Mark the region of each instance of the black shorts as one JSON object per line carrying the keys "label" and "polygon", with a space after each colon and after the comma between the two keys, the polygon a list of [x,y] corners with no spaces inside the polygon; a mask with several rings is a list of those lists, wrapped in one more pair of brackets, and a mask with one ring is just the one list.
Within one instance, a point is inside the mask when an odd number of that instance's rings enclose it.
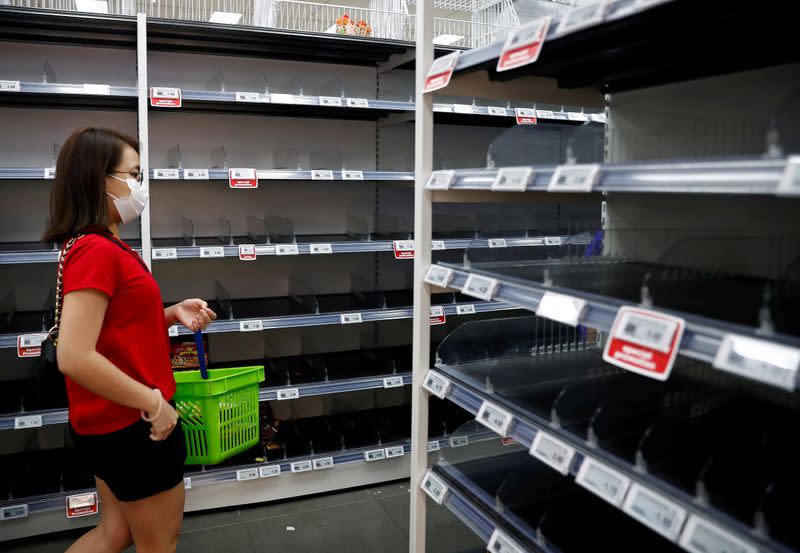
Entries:
{"label": "black shorts", "polygon": [[143,499],[171,489],[183,481],[184,475],[184,463],[187,455],[185,441],[180,420],[165,441],[154,441],[150,439],[151,424],[143,420],[139,421],[118,431],[101,435],[78,435],[70,425],[69,430],[82,458],[94,475],[103,480],[120,501],[127,502]]}

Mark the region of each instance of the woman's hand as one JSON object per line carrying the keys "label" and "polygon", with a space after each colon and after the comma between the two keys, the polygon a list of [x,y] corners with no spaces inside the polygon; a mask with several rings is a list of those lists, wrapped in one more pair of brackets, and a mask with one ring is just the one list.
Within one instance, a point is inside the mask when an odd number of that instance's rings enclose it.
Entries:
{"label": "woman's hand", "polygon": [[215,312],[209,308],[207,302],[201,299],[187,299],[179,303],[168,308],[166,316],[168,324],[172,321],[180,323],[188,329],[192,331],[204,330],[217,316]]}
{"label": "woman's hand", "polygon": [[176,411],[171,404],[161,397],[161,402],[160,411],[157,417],[151,421],[151,429],[150,438],[154,441],[161,441],[166,439],[174,429],[177,423],[178,415]]}

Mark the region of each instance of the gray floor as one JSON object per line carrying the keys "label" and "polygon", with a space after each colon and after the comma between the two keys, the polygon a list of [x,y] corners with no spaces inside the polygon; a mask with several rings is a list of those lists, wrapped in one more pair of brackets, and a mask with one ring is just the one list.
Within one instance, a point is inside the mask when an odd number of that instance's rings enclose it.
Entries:
{"label": "gray floor", "polygon": [[[398,482],[382,486],[235,510],[187,515],[178,549],[179,553],[320,553],[334,552],[357,553],[406,553],[408,549],[408,519],[409,495],[407,482]],[[429,502],[428,539],[427,552],[454,553],[475,549],[480,550],[483,546],[470,531],[446,510]],[[3,545],[4,553],[40,553],[63,552],[77,535],[43,536]]]}

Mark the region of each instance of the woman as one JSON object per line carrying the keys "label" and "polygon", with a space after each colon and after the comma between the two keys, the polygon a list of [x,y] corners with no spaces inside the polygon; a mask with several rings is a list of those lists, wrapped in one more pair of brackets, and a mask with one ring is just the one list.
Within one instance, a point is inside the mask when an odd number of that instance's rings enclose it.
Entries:
{"label": "woman", "polygon": [[57,363],[66,380],[69,403],[70,433],[95,476],[101,503],[101,523],[71,546],[68,553],[121,551],[134,542],[138,553],[174,553],[182,521],[184,502],[183,472],[186,450],[178,415],[170,402],[176,386],[170,365],[168,327],[178,322],[192,330],[204,329],[217,315],[201,299],[189,299],[164,310],[159,287],[140,257],[119,239],[119,225],[134,221],[142,212],[148,198],[143,188],[137,140],[113,130],[88,127],[74,132],[62,147],[56,167],[56,177],[51,196],[51,224],[43,240],[62,243],[79,236],[64,256],[62,309],[57,346]]}

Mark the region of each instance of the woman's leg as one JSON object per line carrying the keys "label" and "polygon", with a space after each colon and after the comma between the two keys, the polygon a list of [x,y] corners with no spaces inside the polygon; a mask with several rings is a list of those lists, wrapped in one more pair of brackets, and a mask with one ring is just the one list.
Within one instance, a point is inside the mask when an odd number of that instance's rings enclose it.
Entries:
{"label": "woman's leg", "polygon": [[131,532],[120,502],[102,479],[95,478],[101,504],[100,513],[100,523],[93,529],[85,534],[68,549],[65,553],[119,553],[132,544]]}
{"label": "woman's leg", "polygon": [[184,483],[180,484],[171,489],[141,500],[121,503],[122,508],[130,529],[137,553],[174,553],[182,525],[185,496]]}

